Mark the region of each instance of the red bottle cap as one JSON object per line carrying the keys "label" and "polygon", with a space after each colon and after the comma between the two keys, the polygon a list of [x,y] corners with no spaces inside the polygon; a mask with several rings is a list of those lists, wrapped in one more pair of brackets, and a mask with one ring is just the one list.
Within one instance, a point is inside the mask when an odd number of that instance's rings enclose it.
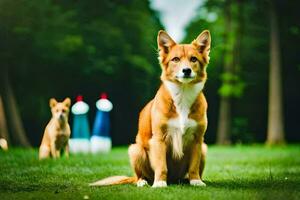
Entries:
{"label": "red bottle cap", "polygon": [[82,95],[78,95],[76,98],[76,102],[83,101],[83,96]]}
{"label": "red bottle cap", "polygon": [[108,98],[107,93],[103,92],[102,94],[101,92],[100,99],[107,99]]}

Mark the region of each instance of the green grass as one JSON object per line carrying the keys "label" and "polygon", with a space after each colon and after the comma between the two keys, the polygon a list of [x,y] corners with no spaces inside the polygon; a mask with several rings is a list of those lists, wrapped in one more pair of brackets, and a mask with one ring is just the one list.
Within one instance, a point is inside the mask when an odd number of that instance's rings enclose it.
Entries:
{"label": "green grass", "polygon": [[300,150],[299,146],[289,146],[272,148],[268,148],[261,146],[209,147],[208,157],[204,177],[207,187],[203,188],[199,188],[186,185],[170,185],[169,187],[160,189],[148,187],[142,188],[138,188],[133,185],[124,185],[93,188],[88,186],[88,183],[112,175],[132,175],[128,160],[127,152],[127,148],[115,148],[110,154],[104,155],[73,155],[68,159],[38,161],[37,156],[37,150],[12,149],[8,152],[0,152],[0,199],[83,199],[85,195],[90,199],[187,199],[272,199],[300,199]]}

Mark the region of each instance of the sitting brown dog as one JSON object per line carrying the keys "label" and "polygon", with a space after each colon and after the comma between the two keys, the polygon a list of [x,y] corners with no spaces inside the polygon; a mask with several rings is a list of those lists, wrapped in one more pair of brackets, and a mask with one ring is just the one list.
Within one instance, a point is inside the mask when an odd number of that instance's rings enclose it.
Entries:
{"label": "sitting brown dog", "polygon": [[45,129],[44,134],[39,150],[39,159],[49,158],[47,157],[60,158],[61,150],[63,149],[67,158],[69,155],[69,147],[68,142],[71,132],[70,127],[68,123],[68,119],[71,102],[70,98],[66,98],[63,102],[58,102],[52,97],[49,102],[52,114],[52,117],[50,121],[47,125]]}

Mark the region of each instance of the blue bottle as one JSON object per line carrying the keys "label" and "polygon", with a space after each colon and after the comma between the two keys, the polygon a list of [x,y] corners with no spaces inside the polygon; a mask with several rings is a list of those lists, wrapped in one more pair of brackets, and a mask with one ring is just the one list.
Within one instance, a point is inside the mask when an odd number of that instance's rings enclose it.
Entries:
{"label": "blue bottle", "polygon": [[105,92],[100,95],[100,99],[96,102],[96,106],[97,110],[95,119],[92,132],[91,143],[91,152],[94,153],[105,153],[110,152],[112,144],[111,140],[110,131],[110,111],[111,111],[113,107],[112,103],[108,100],[107,95]]}

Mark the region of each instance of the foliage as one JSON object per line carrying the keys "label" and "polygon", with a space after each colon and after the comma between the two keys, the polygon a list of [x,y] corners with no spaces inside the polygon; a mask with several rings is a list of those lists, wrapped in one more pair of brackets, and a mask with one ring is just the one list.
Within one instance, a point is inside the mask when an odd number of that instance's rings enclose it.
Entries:
{"label": "foliage", "polygon": [[228,73],[225,73],[221,74],[221,79],[223,83],[219,90],[219,94],[222,96],[229,97],[242,97],[244,91],[245,85],[245,84],[241,79],[239,76],[226,72]]}
{"label": "foliage", "polygon": [[[91,107],[91,119],[95,108],[94,104],[102,91],[108,92],[109,97],[116,106],[112,115],[113,121],[117,124],[113,130],[113,137],[118,134],[116,143],[129,143],[133,138],[136,126],[138,111],[143,104],[152,97],[159,83],[158,79],[160,71],[156,56],[156,35],[161,26],[154,12],[149,8],[148,1],[129,0],[129,1],[110,0],[100,1],[74,1],[66,0],[62,1],[46,0],[20,0],[16,1],[0,0],[0,20],[1,26],[0,35],[3,40],[1,44],[0,58],[10,69],[10,74],[19,102],[27,131],[34,144],[39,144],[44,124],[49,120],[50,113],[48,106],[48,98],[53,97],[60,99],[70,95],[74,100],[76,95],[82,94]],[[127,122],[120,119],[124,118],[131,119],[129,126]]]}
{"label": "foliage", "polygon": [[[187,32],[185,42],[189,42],[200,33],[203,29],[209,29],[212,35],[212,43],[210,63],[208,67],[208,81],[205,88],[205,92],[208,99],[209,107],[208,117],[209,121],[208,131],[206,135],[207,141],[214,141],[216,130],[217,132],[217,122],[219,111],[219,103],[220,95],[230,97],[238,97],[233,99],[232,106],[233,119],[243,116],[247,121],[244,128],[249,137],[245,137],[242,133],[232,136],[236,139],[242,139],[243,142],[250,142],[252,137],[261,142],[265,140],[267,117],[269,59],[269,5],[267,1],[232,1],[235,6],[237,2],[242,3],[242,9],[240,19],[236,16],[237,8],[233,6],[233,21],[242,20],[241,27],[240,49],[232,48],[226,42],[226,37],[229,35],[231,39],[237,39],[233,33],[229,33],[224,24],[224,6],[227,1],[221,0],[208,0],[197,10],[198,15],[193,20],[186,28]],[[294,119],[298,117],[299,107],[293,102],[299,101],[300,96],[296,92],[294,85],[298,85],[300,80],[299,65],[300,61],[295,52],[299,50],[299,44],[300,37],[299,32],[300,28],[296,19],[300,17],[298,12],[295,7],[298,3],[275,1],[277,11],[279,12],[278,18],[280,27],[280,37],[282,53],[281,58],[282,58],[284,102],[286,130],[286,136],[289,141],[298,141],[299,137],[295,135],[293,129],[297,129],[298,122]],[[234,53],[240,55],[240,63],[235,69],[237,73],[224,73],[223,69],[226,62],[231,59]],[[224,51],[229,49],[234,51],[228,58]],[[236,130],[235,123],[232,122],[233,130]],[[249,138],[249,141],[245,141],[244,138]]]}

